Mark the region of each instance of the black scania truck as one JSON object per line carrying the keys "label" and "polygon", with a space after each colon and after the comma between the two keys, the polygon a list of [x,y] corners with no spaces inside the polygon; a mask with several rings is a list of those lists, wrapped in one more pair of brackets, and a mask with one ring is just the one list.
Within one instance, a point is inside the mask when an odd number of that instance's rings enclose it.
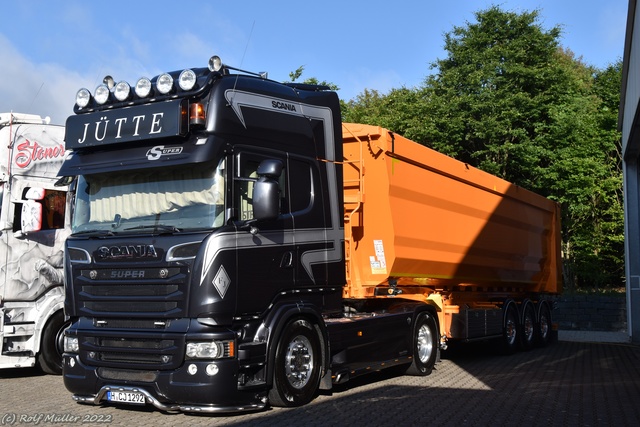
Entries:
{"label": "black scania truck", "polygon": [[419,313],[435,311],[427,304],[408,301],[394,309],[380,306],[386,316],[397,311],[396,321],[374,316],[375,308],[369,310],[369,323],[353,328],[343,306],[345,275],[341,118],[338,95],[322,86],[274,82],[263,76],[228,67],[215,55],[207,66],[140,79],[134,87],[107,77],[95,91],[79,90],[73,115],[66,120],[66,148],[71,151],[60,171],[61,183],[70,184],[75,195],[72,233],[66,244],[66,314],[72,322],[64,337],[64,384],[78,403],[150,404],[161,410],[218,413],[265,409],[266,405],[295,406],[310,402],[319,391],[362,372],[370,372],[373,361],[385,366],[405,364],[417,374],[428,374],[436,359],[438,336],[434,315],[427,326],[415,327]]}

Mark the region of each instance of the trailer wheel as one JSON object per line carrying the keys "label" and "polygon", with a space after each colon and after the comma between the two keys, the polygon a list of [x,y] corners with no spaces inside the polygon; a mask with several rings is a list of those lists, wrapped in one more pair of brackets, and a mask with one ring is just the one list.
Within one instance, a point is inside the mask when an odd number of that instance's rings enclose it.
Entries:
{"label": "trailer wheel", "polygon": [[429,313],[424,312],[419,314],[414,324],[412,340],[413,352],[413,359],[411,364],[406,373],[410,375],[421,376],[425,376],[430,374],[435,364],[437,356],[438,340],[438,330],[435,318]]}
{"label": "trailer wheel", "polygon": [[321,354],[319,338],[311,323],[303,319],[297,319],[292,321],[286,326],[276,349],[273,379],[273,386],[268,395],[270,404],[274,406],[290,407],[303,405],[309,402],[316,396],[321,378]]}
{"label": "trailer wheel", "polygon": [[536,332],[535,311],[533,305],[529,300],[524,305],[523,311],[522,324],[522,345],[525,350],[529,350],[533,348],[535,344],[536,336]]}
{"label": "trailer wheel", "polygon": [[65,329],[69,326],[70,322],[65,322],[62,309],[53,315],[47,322],[43,330],[42,334],[40,350],[37,357],[37,364],[41,371],[47,374],[56,375],[60,375],[62,371],[63,335]]}
{"label": "trailer wheel", "polygon": [[549,306],[546,302],[541,302],[539,309],[539,319],[537,325],[537,342],[540,347],[543,347],[549,344],[551,337],[551,326],[552,322],[551,317],[551,312]]}
{"label": "trailer wheel", "polygon": [[509,304],[506,308],[503,325],[503,349],[506,354],[511,354],[515,352],[518,346],[519,332],[517,310],[513,304]]}

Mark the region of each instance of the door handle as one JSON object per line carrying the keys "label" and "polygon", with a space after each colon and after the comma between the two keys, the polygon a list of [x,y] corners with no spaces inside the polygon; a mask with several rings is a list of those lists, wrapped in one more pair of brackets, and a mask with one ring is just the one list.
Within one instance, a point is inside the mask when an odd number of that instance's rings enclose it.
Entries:
{"label": "door handle", "polygon": [[283,268],[292,268],[293,266],[293,255],[291,251],[287,251],[289,252],[284,253],[282,258],[281,260],[280,267]]}

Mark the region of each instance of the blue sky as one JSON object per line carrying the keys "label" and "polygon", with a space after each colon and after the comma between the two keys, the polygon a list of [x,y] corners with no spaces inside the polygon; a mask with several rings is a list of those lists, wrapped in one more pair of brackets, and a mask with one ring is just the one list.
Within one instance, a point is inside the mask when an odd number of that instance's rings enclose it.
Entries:
{"label": "blue sky", "polygon": [[431,71],[429,64],[447,56],[443,48],[445,33],[474,20],[474,12],[496,5],[509,12],[540,11],[540,24],[546,29],[559,25],[563,30],[561,45],[571,50],[587,64],[602,68],[622,58],[628,0],[479,0],[311,1],[245,0],[213,1],[111,0],[106,2],[71,0],[0,0],[0,112],[12,111],[50,116],[54,122],[63,124],[72,111],[76,91],[82,87],[94,90],[106,74],[133,83],[143,75],[152,77],[162,72],[207,65],[210,55],[217,54],[229,65],[252,71],[267,71],[270,78],[280,81],[289,80],[289,73],[301,66],[306,67],[302,78],[313,77],[338,84],[340,97],[348,101],[369,88],[385,93],[393,88],[418,86]]}

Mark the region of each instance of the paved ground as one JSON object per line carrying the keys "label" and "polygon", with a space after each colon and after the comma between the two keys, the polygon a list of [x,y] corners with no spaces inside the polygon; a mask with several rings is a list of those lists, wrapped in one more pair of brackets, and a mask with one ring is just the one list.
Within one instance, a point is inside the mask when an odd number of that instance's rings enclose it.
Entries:
{"label": "paved ground", "polygon": [[86,406],[73,402],[60,377],[40,375],[34,370],[0,370],[0,425],[55,425],[102,424],[136,426],[183,425],[276,426],[423,426],[427,425],[478,426],[640,426],[640,346],[625,343],[626,334],[604,333],[572,333],[561,331],[558,342],[547,347],[507,356],[496,355],[488,346],[467,346],[465,350],[447,353],[429,377],[396,376],[389,374],[375,374],[330,394],[322,395],[305,407],[289,409],[276,408],[264,412],[234,416],[197,416],[182,414],[172,415],[149,409]]}

